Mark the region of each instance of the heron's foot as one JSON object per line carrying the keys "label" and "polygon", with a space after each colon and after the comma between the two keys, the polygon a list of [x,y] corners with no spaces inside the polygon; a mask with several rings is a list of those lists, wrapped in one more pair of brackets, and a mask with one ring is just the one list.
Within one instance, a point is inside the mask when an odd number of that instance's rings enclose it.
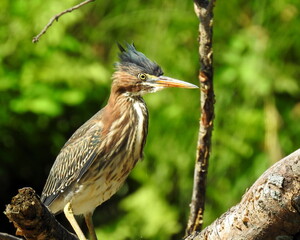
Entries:
{"label": "heron's foot", "polygon": [[86,240],[86,239],[76,220],[73,213],[73,212],[70,201],[65,205],[64,209],[64,213],[69,222],[74,230],[79,239],[80,240]]}
{"label": "heron's foot", "polygon": [[86,224],[88,228],[89,232],[89,233],[91,240],[97,240],[97,238],[94,227],[92,220],[92,213],[88,213],[84,215]]}

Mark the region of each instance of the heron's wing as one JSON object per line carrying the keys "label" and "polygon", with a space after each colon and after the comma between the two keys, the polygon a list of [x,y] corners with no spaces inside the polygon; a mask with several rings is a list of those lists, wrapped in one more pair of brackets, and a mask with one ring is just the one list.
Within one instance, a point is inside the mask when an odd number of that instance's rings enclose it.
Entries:
{"label": "heron's wing", "polygon": [[50,171],[47,181],[43,190],[41,200],[45,205],[49,205],[55,198],[69,186],[74,182],[78,181],[98,156],[100,154],[98,150],[101,143],[101,132],[102,128],[99,121],[94,121],[94,117],[100,113],[99,111],[96,115],[78,129],[66,143],[62,149],[56,159]]}

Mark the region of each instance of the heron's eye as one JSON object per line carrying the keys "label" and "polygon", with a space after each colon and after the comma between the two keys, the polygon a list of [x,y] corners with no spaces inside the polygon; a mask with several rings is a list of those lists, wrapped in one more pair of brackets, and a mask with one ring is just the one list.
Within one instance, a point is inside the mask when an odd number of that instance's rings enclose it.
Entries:
{"label": "heron's eye", "polygon": [[141,74],[138,74],[138,78],[143,81],[145,81],[147,79],[147,75],[143,73],[139,73]]}

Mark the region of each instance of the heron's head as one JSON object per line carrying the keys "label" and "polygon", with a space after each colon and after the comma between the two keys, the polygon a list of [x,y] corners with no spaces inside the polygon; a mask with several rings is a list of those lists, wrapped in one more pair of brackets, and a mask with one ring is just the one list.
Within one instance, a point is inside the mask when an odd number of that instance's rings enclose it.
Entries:
{"label": "heron's head", "polygon": [[126,44],[127,49],[123,48],[119,43],[120,54],[119,55],[119,62],[116,63],[116,71],[113,76],[113,88],[120,93],[124,93],[128,95],[142,95],[146,93],[156,92],[157,91],[167,87],[190,88],[198,88],[197,86],[186,82],[165,76],[160,66],[146,57],[144,54],[136,50],[135,46],[132,44]]}

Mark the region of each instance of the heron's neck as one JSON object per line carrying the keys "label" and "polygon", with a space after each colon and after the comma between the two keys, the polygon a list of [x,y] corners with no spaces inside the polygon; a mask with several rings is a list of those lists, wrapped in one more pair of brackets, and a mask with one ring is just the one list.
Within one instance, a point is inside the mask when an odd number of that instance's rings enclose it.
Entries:
{"label": "heron's neck", "polygon": [[123,109],[126,105],[128,110],[128,105],[132,105],[135,103],[141,103],[145,105],[144,99],[139,95],[135,94],[131,94],[126,92],[123,92],[114,88],[112,88],[110,96],[108,101],[108,105],[111,107],[116,107],[121,110],[123,105]]}
{"label": "heron's neck", "polygon": [[[142,115],[143,113],[143,117],[147,122],[148,120],[148,113],[145,101],[144,100],[141,96],[135,95],[133,96],[129,94],[112,91],[109,98],[108,102],[105,108],[105,114],[104,114],[106,119],[117,119],[123,116],[127,116],[126,118],[132,119],[132,115],[142,117],[141,113]],[[137,120],[139,119],[135,118],[133,119]]]}
{"label": "heron's neck", "polygon": [[127,94],[120,94],[116,95],[112,92],[109,99],[103,115],[103,121],[106,121],[104,132],[105,134],[109,134],[113,126],[121,129],[120,132],[124,132],[125,128],[132,131],[126,131],[130,137],[134,137],[133,143],[139,144],[136,147],[132,146],[131,147],[136,149],[134,154],[140,158],[142,157],[142,151],[145,144],[147,134],[148,130],[148,111],[145,102],[141,96],[131,96]]}

